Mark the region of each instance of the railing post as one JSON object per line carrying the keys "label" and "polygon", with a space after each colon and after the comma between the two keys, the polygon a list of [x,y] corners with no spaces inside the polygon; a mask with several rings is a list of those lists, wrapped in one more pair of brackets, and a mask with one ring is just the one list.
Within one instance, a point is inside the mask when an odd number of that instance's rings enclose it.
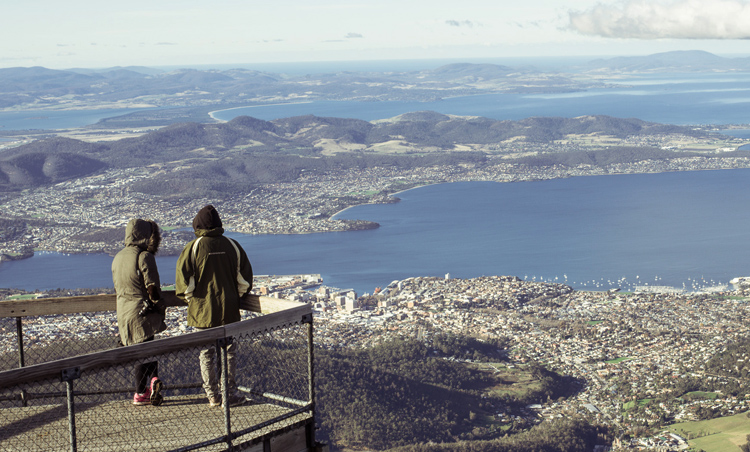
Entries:
{"label": "railing post", "polygon": [[225,418],[226,442],[229,450],[232,450],[231,420],[230,415],[229,393],[228,358],[227,348],[232,343],[233,339],[232,337],[225,337],[217,340],[217,353],[220,357],[219,362],[221,374],[222,402],[222,406]]}
{"label": "railing post", "polygon": [[308,397],[312,408],[313,424],[307,431],[308,438],[307,439],[309,448],[315,447],[315,431],[316,427],[314,424],[316,418],[315,413],[315,399],[314,376],[314,358],[313,335],[313,323],[312,314],[307,314],[303,316],[302,322],[307,324],[308,354]]}
{"label": "railing post", "polygon": [[67,392],[68,418],[69,420],[69,431],[71,452],[77,452],[77,444],[75,418],[75,409],[73,385],[73,380],[80,378],[80,368],[74,367],[75,368],[65,369],[61,372],[61,381],[66,382]]}
{"label": "railing post", "polygon": [[24,359],[23,338],[22,317],[16,317],[16,321],[17,337],[18,347],[19,367],[24,367],[25,365]]}
{"label": "railing post", "polygon": [[[22,317],[16,317],[17,340],[18,346],[19,367],[25,367],[25,360],[23,344],[23,338]],[[27,406],[27,394],[25,388],[21,392],[21,398],[22,406],[25,407]]]}

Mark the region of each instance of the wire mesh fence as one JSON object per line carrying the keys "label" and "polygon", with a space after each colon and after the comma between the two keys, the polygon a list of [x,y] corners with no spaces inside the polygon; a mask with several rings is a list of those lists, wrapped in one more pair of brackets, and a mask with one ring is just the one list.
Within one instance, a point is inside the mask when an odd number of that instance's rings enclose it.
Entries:
{"label": "wire mesh fence", "polygon": [[[35,326],[43,325],[52,319],[23,318],[22,348],[28,360],[23,368],[19,368],[18,351],[8,339],[16,329],[15,318],[0,319],[3,335],[0,385],[0,451],[126,451],[237,450],[256,444],[275,432],[287,432],[293,429],[310,431],[313,418],[311,317],[285,315],[267,320],[262,317],[245,320],[232,326],[178,335],[128,347],[116,347],[116,328],[103,328],[113,312],[84,314],[76,327],[93,332],[91,336],[69,334],[70,339],[36,340]],[[238,391],[246,400],[234,406],[211,406],[203,388],[199,359],[200,350],[213,346],[218,352],[217,373],[225,380],[225,348],[234,343],[236,367],[235,378]],[[160,394],[164,400],[159,404],[134,405],[136,366],[154,366],[163,385]],[[311,444],[312,440],[305,436],[297,444]],[[172,320],[178,321],[181,313],[177,312]]]}
{"label": "wire mesh fence", "polygon": [[303,412],[309,409],[309,404],[312,399],[309,375],[309,360],[307,334],[307,325],[302,324],[258,333],[239,335],[236,339],[238,343],[238,356],[252,357],[249,359],[238,359],[237,371],[238,379],[238,388],[258,405],[258,410],[237,410],[232,416],[240,423],[246,425],[259,425],[268,420],[279,416],[285,412]]}
{"label": "wire mesh fence", "polygon": [[[0,319],[0,371],[47,362],[58,359],[114,348],[118,345],[118,332],[115,313],[104,311],[89,313],[51,315]],[[21,338],[19,343],[19,333]]]}
{"label": "wire mesh fence", "polygon": [[[0,371],[42,363],[50,361],[114,348],[119,345],[119,336],[115,311],[98,311],[35,316],[15,317],[0,317]],[[159,335],[163,337],[172,337],[196,331],[187,326],[187,307],[170,307],[166,313],[167,330]],[[242,310],[242,320],[260,317],[260,313]]]}

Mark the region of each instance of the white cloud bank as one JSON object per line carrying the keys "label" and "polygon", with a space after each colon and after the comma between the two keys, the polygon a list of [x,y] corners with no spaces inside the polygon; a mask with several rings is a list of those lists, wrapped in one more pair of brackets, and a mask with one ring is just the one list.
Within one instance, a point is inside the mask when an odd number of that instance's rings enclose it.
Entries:
{"label": "white cloud bank", "polygon": [[679,0],[665,3],[652,0],[625,0],[612,4],[600,3],[592,8],[582,12],[572,10],[569,14],[569,27],[583,34],[614,38],[657,39],[661,38],[682,39],[750,39],[750,2],[742,0]]}

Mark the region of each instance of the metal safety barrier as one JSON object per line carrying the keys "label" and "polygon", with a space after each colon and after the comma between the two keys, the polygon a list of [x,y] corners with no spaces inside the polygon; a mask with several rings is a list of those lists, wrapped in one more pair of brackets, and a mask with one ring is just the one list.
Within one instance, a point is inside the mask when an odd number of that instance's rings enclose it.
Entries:
{"label": "metal safety barrier", "polygon": [[[309,305],[267,297],[247,296],[242,300],[244,320],[226,326],[192,332],[184,326],[185,306],[172,292],[164,292],[168,307],[168,330],[154,341],[118,348],[114,295],[107,295],[0,302],[0,446],[0,450],[37,451],[144,451],[236,450],[283,451],[321,450],[314,437],[315,398],[313,380],[314,371],[312,310]],[[202,386],[199,353],[210,346],[218,352],[217,370],[223,381],[224,401],[227,397],[227,348],[233,347],[237,387],[247,401],[236,406],[210,406]],[[164,402],[159,406],[133,404],[135,365],[156,363],[163,388]]]}

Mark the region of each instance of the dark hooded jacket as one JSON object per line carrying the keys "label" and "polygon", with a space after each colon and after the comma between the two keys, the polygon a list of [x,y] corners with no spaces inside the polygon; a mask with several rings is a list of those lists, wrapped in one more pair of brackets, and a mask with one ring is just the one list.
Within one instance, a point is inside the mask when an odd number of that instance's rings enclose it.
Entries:
{"label": "dark hooded jacket", "polygon": [[154,255],[158,248],[160,240],[160,234],[156,222],[139,219],[131,219],[127,225],[124,242],[125,246],[114,258],[112,265],[112,275],[117,297],[117,313],[118,327],[122,344],[127,345],[139,343],[166,329],[164,321],[164,308],[160,307],[157,311],[144,316],[138,315],[144,306],[144,300],[149,298],[148,286],[160,287],[159,275]]}
{"label": "dark hooded jacket", "polygon": [[188,301],[188,325],[199,328],[208,328],[240,321],[239,303],[241,297],[250,291],[253,277],[251,264],[243,248],[235,241],[223,235],[224,230],[219,215],[213,206],[209,205],[201,209],[193,221],[194,232],[197,238],[186,245],[178,259],[176,267],[176,295]]}

